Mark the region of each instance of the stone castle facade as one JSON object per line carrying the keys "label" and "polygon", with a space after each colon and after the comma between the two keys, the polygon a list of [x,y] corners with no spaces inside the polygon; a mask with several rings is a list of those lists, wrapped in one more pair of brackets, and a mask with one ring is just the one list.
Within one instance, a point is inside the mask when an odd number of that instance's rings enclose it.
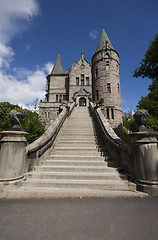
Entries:
{"label": "stone castle facade", "polygon": [[57,59],[53,68],[51,72],[47,77],[47,82],[45,102],[40,102],[39,110],[39,114],[43,121],[48,125],[58,116],[59,112],[59,108],[61,104],[65,104],[69,105],[75,101],[77,106],[80,107],[89,106],[89,101],[93,101],[97,105],[101,102],[101,107],[106,119],[107,119],[113,128],[116,128],[122,124],[121,94],[120,93],[119,65],[119,55],[114,49],[103,27],[102,33],[99,40],[97,48],[92,58],[92,65],[85,59],[83,51],[78,62],[73,64],[72,68],[69,68],[70,71],[64,72],[61,60],[60,52],[58,55]]}

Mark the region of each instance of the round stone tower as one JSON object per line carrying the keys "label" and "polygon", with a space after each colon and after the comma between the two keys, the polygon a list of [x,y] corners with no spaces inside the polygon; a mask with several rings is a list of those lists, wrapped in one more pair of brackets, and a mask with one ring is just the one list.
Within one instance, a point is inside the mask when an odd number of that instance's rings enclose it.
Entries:
{"label": "round stone tower", "polygon": [[119,67],[119,55],[114,49],[104,29],[104,27],[95,53],[92,58],[92,89],[93,101],[97,103],[100,101],[103,102],[102,105],[102,110],[105,116],[109,121],[109,122],[113,128],[117,128],[122,125],[122,120],[121,97],[120,90]]}

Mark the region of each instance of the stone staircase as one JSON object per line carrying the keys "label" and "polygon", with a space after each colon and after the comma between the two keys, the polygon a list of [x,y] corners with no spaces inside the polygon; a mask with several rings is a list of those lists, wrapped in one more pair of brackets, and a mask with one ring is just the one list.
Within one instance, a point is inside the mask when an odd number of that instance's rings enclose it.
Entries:
{"label": "stone staircase", "polygon": [[22,182],[22,186],[18,188],[10,190],[8,194],[8,198],[44,198],[89,197],[123,197],[144,196],[144,193],[137,192],[135,184],[128,181],[125,175],[120,174],[114,161],[111,159],[109,154],[102,141],[101,136],[97,131],[98,131],[94,126],[93,120],[89,113],[89,109],[85,107],[79,107],[74,109],[72,114],[65,122],[57,138],[55,145],[51,150],[50,154],[46,159],[42,161],[41,165],[36,167],[35,171],[26,174],[26,180]]}

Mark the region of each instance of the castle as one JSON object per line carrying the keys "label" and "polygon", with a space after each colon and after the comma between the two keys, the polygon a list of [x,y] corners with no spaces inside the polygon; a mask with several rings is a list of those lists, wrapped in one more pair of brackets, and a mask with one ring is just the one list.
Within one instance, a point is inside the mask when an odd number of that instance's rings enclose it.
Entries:
{"label": "castle", "polygon": [[59,112],[59,108],[61,104],[65,104],[69,105],[75,101],[76,105],[79,107],[89,106],[89,101],[94,102],[97,106],[100,101],[101,107],[105,117],[109,122],[113,128],[116,128],[122,124],[121,94],[120,93],[119,65],[119,55],[114,49],[103,27],[96,51],[92,58],[92,65],[85,59],[83,51],[78,62],[73,64],[72,68],[69,68],[69,71],[64,72],[61,60],[60,51],[57,58],[57,59],[53,68],[51,72],[47,77],[47,81],[45,102],[40,101],[39,112],[40,117],[47,123],[48,127],[52,121],[58,116]]}

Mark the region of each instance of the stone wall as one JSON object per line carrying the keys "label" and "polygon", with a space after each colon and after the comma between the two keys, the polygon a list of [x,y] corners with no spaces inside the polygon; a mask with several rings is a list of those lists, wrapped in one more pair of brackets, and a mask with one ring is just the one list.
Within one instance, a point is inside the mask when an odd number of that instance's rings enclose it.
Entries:
{"label": "stone wall", "polygon": [[[71,71],[70,70],[69,79],[69,101],[71,102],[73,101],[73,97],[75,92],[80,92],[78,91],[82,88],[86,90],[88,92],[92,93],[92,83],[91,68],[90,63],[88,63],[82,55],[82,58],[78,61],[79,62],[74,64]],[[80,75],[84,75],[84,83],[85,84],[81,83],[81,80],[82,76]],[[80,79],[79,80],[79,85],[76,84],[76,78]],[[87,85],[86,78],[89,78],[89,85]]]}
{"label": "stone wall", "polygon": [[119,58],[118,53],[111,49],[103,49],[103,50],[96,53],[94,55],[92,59],[92,76],[93,82],[92,86],[93,92],[93,101],[96,102],[100,100],[102,98],[104,102],[103,103],[104,108],[102,109],[105,117],[108,119],[112,127],[115,128],[122,123],[122,119],[121,98],[120,88],[119,69]]}
{"label": "stone wall", "polygon": [[[68,75],[66,74],[62,74],[64,75],[49,75],[47,78],[46,96],[46,102],[61,102],[63,100],[67,100],[68,98],[68,80]],[[56,97],[57,96],[59,97]]]}

